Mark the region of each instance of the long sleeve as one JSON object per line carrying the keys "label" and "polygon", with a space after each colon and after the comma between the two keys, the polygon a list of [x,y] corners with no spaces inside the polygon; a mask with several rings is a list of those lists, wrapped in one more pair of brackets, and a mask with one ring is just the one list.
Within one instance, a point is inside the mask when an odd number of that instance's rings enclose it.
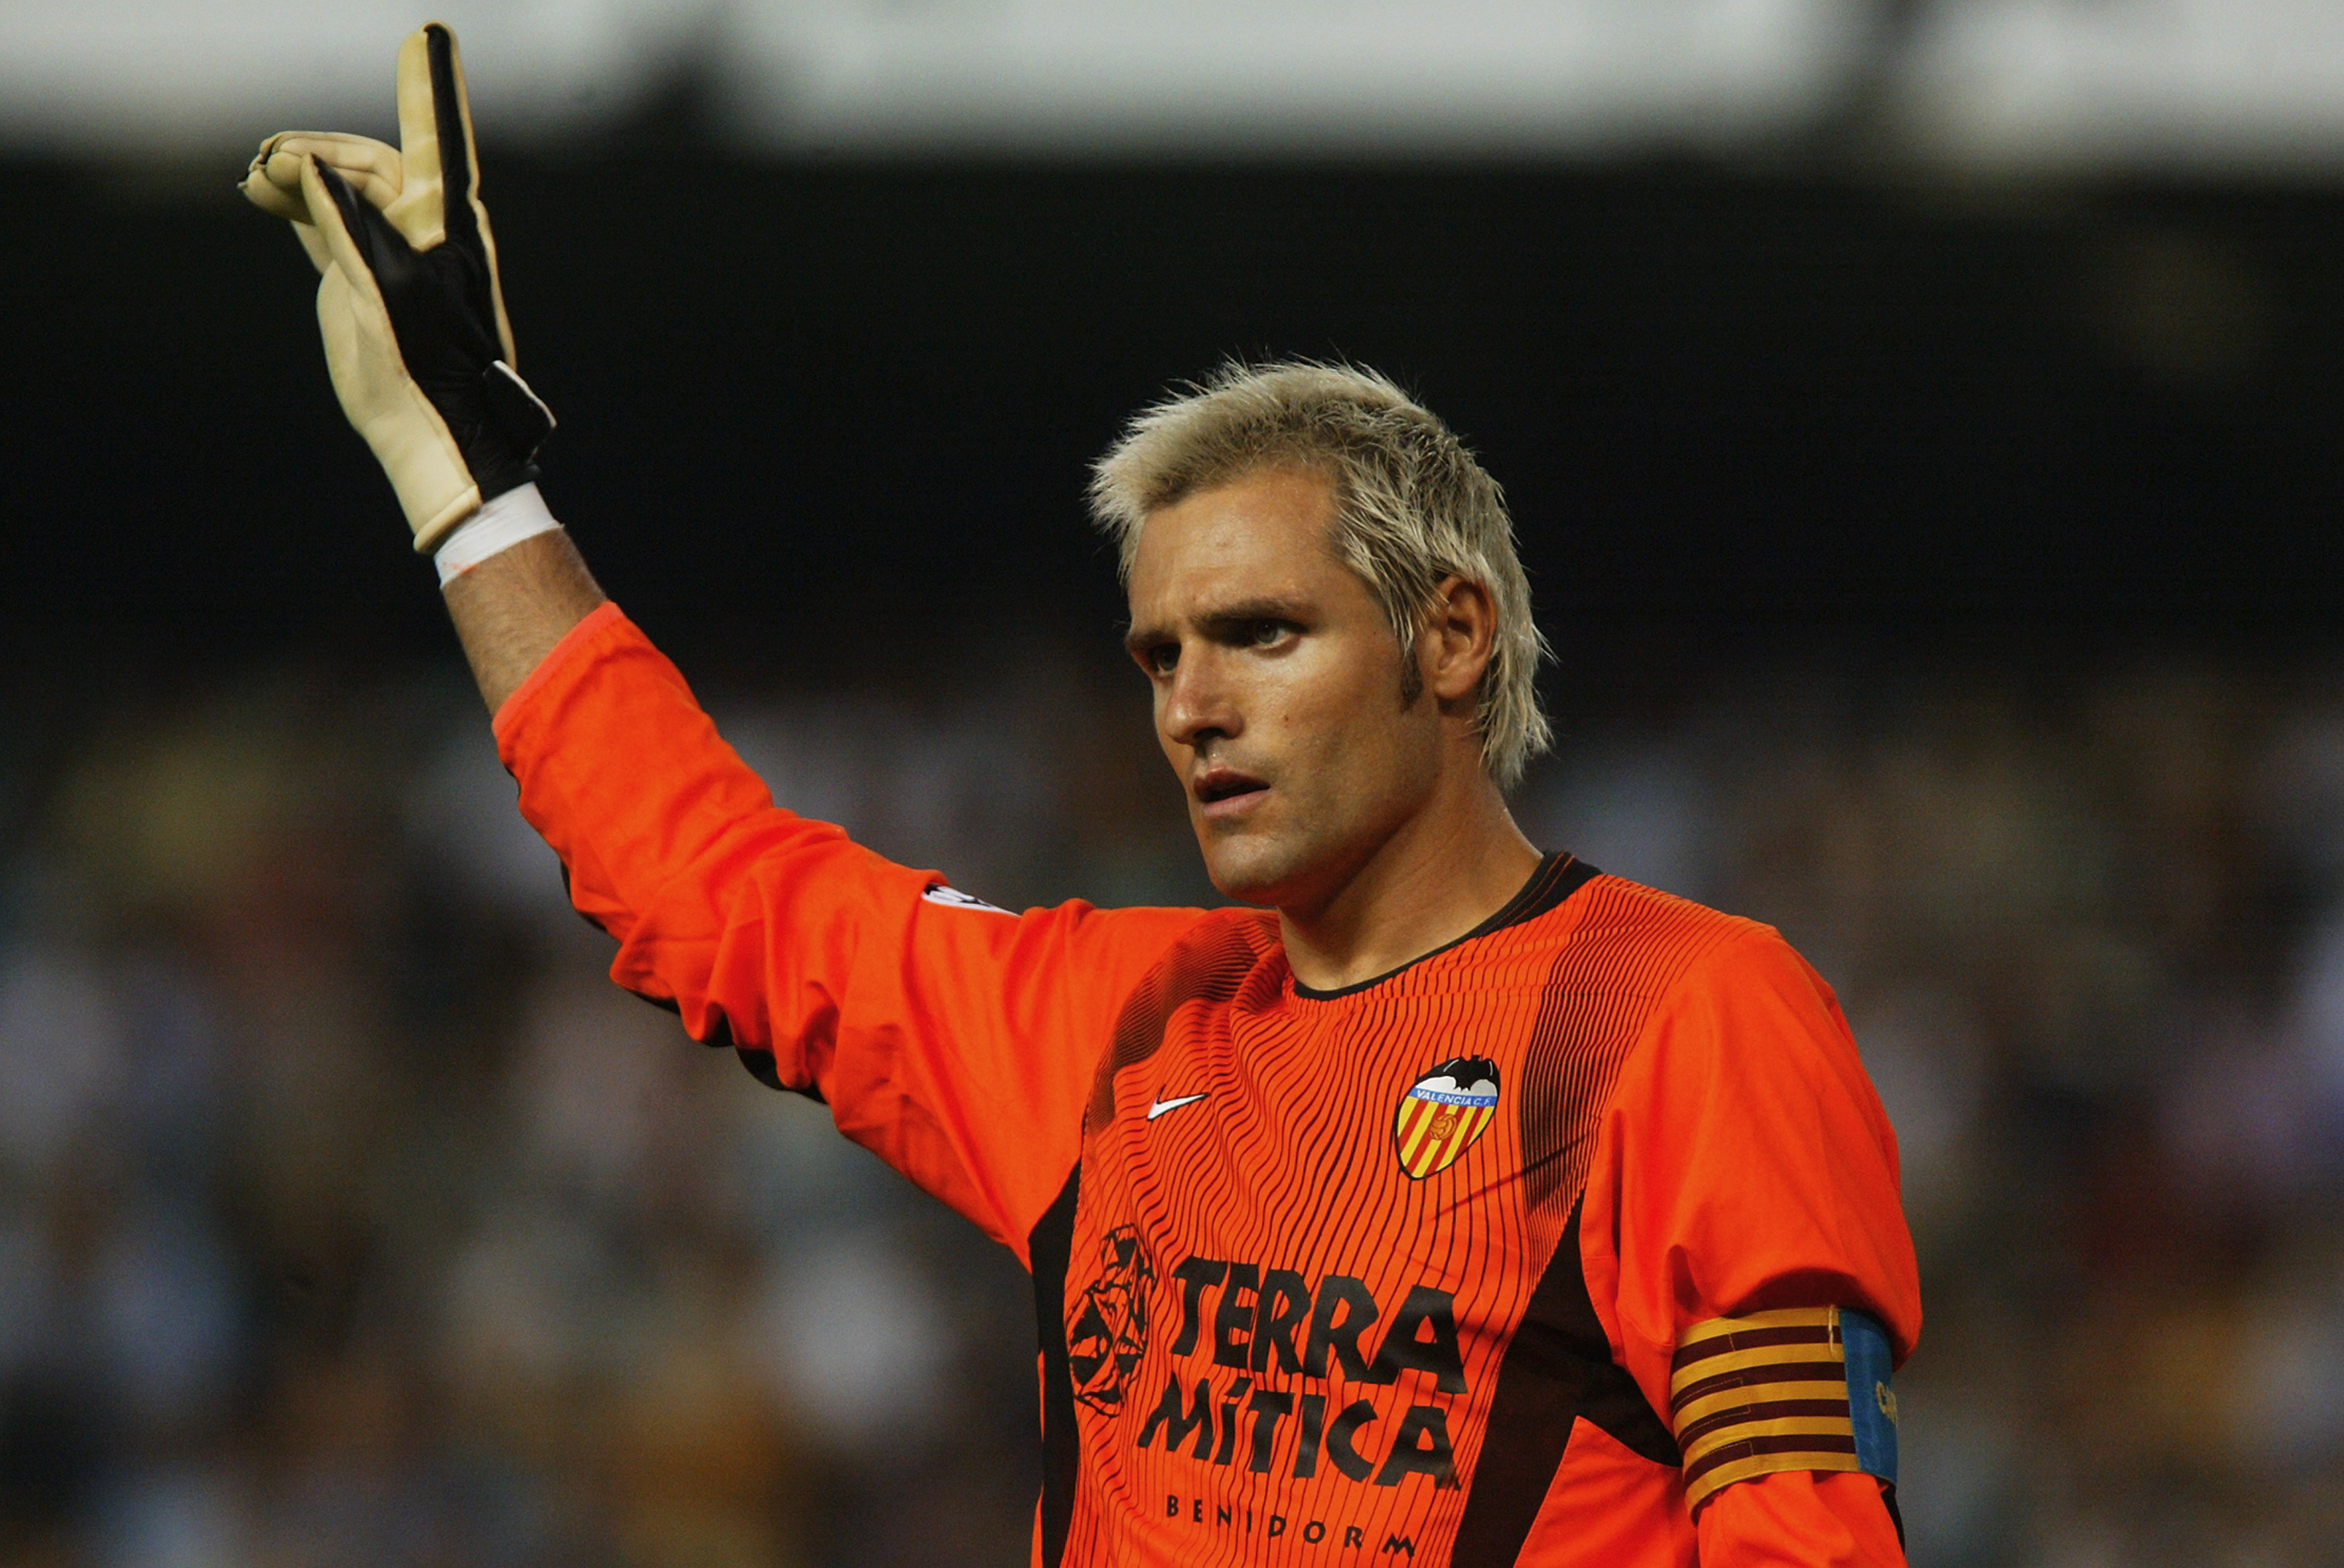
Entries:
{"label": "long sleeve", "polygon": [[1921,1319],[1916,1262],[1901,1208],[1895,1138],[1829,986],[1773,933],[1763,929],[1707,957],[1672,988],[1624,1069],[1603,1123],[1582,1217],[1581,1245],[1591,1292],[1622,1362],[1678,1437],[1704,1565],[1901,1563],[1903,1554],[1881,1485],[1883,1442],[1892,1454],[1895,1405],[1886,1374],[1917,1342]]}
{"label": "long sleeve", "polygon": [[936,874],[896,866],[852,842],[841,829],[783,811],[716,731],[679,673],[614,606],[605,605],[575,628],[496,715],[500,753],[520,784],[522,813],[561,855],[574,906],[621,943],[611,971],[617,984],[679,1013],[692,1037],[771,1059],[773,1080],[826,1100],[840,1128],[1019,1253],[1078,1157],[1083,1104],[1117,1011],[1135,983],[1199,914],[1182,910],[1098,911],[1081,902],[1012,916],[952,892]]}

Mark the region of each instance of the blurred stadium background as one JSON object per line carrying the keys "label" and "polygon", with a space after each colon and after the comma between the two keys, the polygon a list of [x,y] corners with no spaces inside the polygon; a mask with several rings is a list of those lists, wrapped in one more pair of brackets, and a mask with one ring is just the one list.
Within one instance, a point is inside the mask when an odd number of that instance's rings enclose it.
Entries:
{"label": "blurred stadium background", "polygon": [[[1135,404],[1228,354],[1348,354],[1398,373],[1470,437],[1513,496],[1557,661],[1545,687],[1564,742],[1520,801],[1541,843],[1781,926],[1839,987],[1902,1137],[1930,1318],[1904,1384],[1905,1510],[1918,1565],[2318,1564],[2344,1557],[2344,10],[2322,0],[1597,0],[1140,5],[1123,0],[456,4],[525,369],[561,415],[545,488],[614,593],[679,660],[784,800],[999,903],[1209,897],[1116,640],[1117,593],[1078,508],[1084,464]],[[295,123],[389,133],[398,7],[86,0],[0,6],[0,467],[10,479],[0,681],[0,1565],[1005,1564],[1023,1561],[1036,1472],[1029,1299],[1015,1264],[783,1098],[599,979],[606,944],[565,911],[551,859],[520,824],[422,563],[325,383],[299,250],[229,188],[260,135]]]}

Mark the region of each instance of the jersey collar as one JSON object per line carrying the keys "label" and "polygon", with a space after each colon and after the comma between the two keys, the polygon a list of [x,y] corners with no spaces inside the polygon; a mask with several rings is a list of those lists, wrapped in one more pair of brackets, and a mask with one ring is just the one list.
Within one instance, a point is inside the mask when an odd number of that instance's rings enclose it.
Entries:
{"label": "jersey collar", "polygon": [[1340,987],[1323,989],[1308,986],[1296,978],[1292,984],[1296,996],[1308,1000],[1329,1000],[1347,996],[1382,984],[1432,957],[1470,941],[1538,917],[1560,905],[1581,886],[1600,874],[1596,868],[1562,850],[1545,855],[1524,885],[1509,902],[1470,932],[1380,975]]}

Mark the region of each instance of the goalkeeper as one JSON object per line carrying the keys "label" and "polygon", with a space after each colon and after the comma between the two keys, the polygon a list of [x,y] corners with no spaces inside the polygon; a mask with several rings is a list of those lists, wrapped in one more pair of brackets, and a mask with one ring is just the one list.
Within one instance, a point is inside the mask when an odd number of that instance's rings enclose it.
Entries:
{"label": "goalkeeper", "polygon": [[602,594],[536,491],[535,454],[553,419],[519,373],[453,37],[435,24],[406,41],[398,71],[401,145],[294,132],[264,142],[244,190],[293,227],[320,273],[317,307],[336,393],[387,471],[420,551],[431,554],[527,816],[562,856],[575,905],[619,941],[611,975],[777,1087],[819,1097],[842,1129],[1013,1249],[1036,1286],[1045,1462],[1036,1563],[1425,1562],[1652,1568],[1902,1563],[1892,1371],[1918,1338],[1921,1307],[1892,1133],[1829,987],[1771,930],[1626,882],[1522,837],[1502,794],[1548,738],[1532,684],[1541,648],[1500,491],[1442,423],[1380,377],[1342,367],[1238,367],[1140,415],[1095,470],[1094,511],[1120,548],[1137,661],[1213,881],[1242,908],[1004,912],[782,809],[717,735],[678,673]]}

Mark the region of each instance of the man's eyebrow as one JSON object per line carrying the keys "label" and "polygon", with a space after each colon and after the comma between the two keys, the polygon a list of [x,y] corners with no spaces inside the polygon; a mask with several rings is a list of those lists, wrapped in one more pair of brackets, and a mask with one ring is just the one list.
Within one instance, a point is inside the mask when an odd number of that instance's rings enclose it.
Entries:
{"label": "man's eyebrow", "polygon": [[1222,606],[1194,618],[1195,623],[1210,635],[1222,636],[1240,632],[1265,622],[1296,622],[1304,618],[1305,607],[1299,601],[1266,596]]}
{"label": "man's eyebrow", "polygon": [[[1263,622],[1293,622],[1306,619],[1306,607],[1302,601],[1275,597],[1262,597],[1233,602],[1188,618],[1188,622],[1207,636],[1218,640],[1232,639]],[[1136,654],[1163,642],[1177,640],[1177,632],[1166,625],[1133,625],[1125,638],[1126,646]]]}

